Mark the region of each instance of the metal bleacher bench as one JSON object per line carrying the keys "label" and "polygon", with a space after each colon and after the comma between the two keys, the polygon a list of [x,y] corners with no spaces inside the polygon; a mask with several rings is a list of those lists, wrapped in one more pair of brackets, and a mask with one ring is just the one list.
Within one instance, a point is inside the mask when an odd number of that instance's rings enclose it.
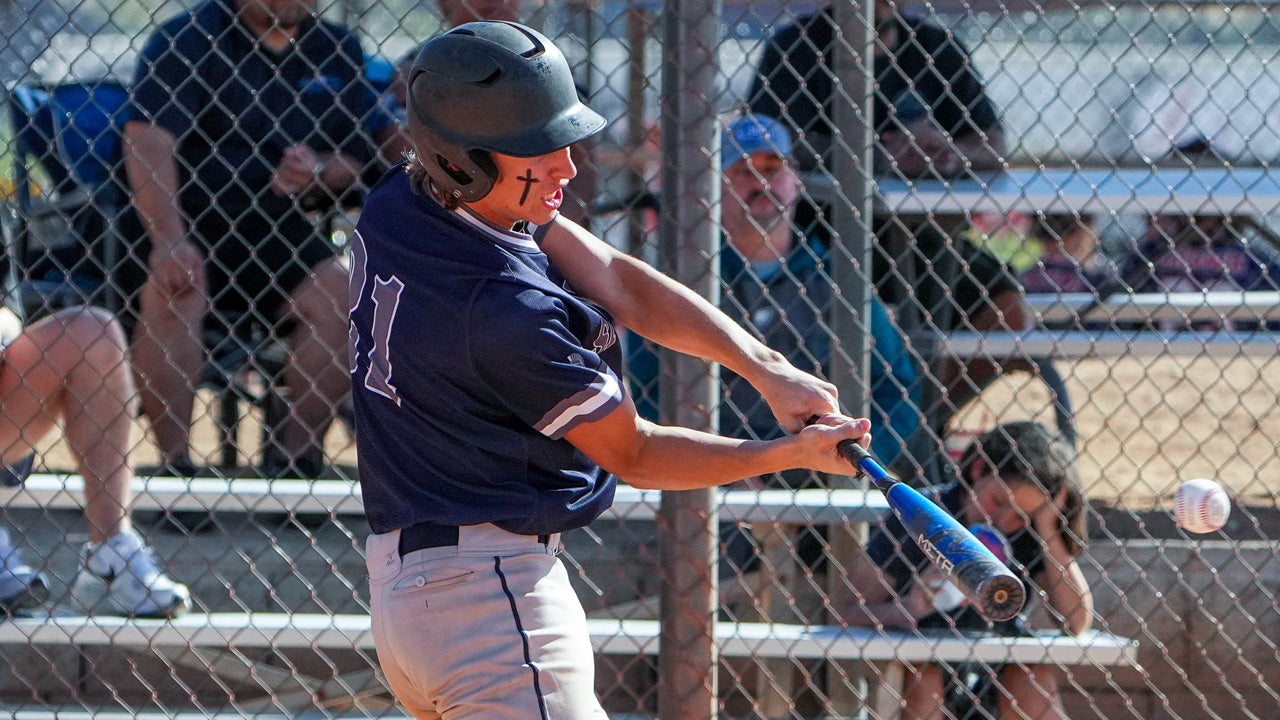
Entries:
{"label": "metal bleacher bench", "polygon": [[[134,482],[134,510],[180,510],[184,511],[332,513],[342,515],[359,515],[364,512],[358,484],[337,480],[293,480],[137,477]],[[721,520],[731,521],[829,524],[833,523],[876,521],[889,510],[881,492],[856,489],[828,490],[734,490],[722,492],[718,508]],[[35,473],[18,490],[0,489],[0,503],[6,508],[81,509],[84,485],[80,476],[69,474]],[[660,505],[661,493],[619,486],[613,506],[605,513],[605,517],[638,521],[654,519]]]}
{"label": "metal bleacher bench", "polygon": [[[911,663],[968,660],[1105,667],[1137,665],[1137,642],[1105,633],[1092,632],[1076,637],[1055,634],[1021,638],[943,636],[862,628],[765,622],[718,622],[715,638],[721,657],[767,659],[786,667],[795,660],[821,660],[868,663],[869,701],[880,719],[897,717],[903,682]],[[154,653],[166,648],[171,662],[201,663],[216,673],[245,674],[243,654],[224,662],[238,650],[374,650],[368,616],[360,614],[219,612],[189,614],[172,621],[132,619],[106,616],[57,616],[49,618],[15,618],[0,623],[0,645],[136,648]],[[358,484],[332,480],[197,479],[135,478],[135,509],[214,510],[221,512],[288,512],[357,515],[363,511]],[[889,510],[879,491],[841,490],[731,490],[720,493],[719,513],[722,520],[792,524],[834,524],[876,521]],[[314,698],[352,694],[354,688],[380,687],[372,669],[334,678],[314,679],[255,664],[249,671],[257,679],[277,672],[276,682],[297,689],[273,693],[262,709],[313,707]],[[587,625],[598,655],[658,655],[661,622],[647,619],[590,618]],[[0,491],[0,503],[7,507],[70,509],[81,507],[83,484],[78,475],[33,474],[23,488]],[[662,493],[622,486],[607,517],[641,522],[655,518]]]}
{"label": "metal bleacher bench", "polygon": [[[1094,630],[1075,637],[1054,634],[1020,638],[960,637],[953,634],[929,635],[862,628],[719,622],[716,626],[717,646],[722,657],[803,659],[868,662],[877,668],[872,699],[878,718],[894,717],[909,663],[937,661],[1112,666],[1137,664],[1137,642]],[[375,650],[368,616],[270,613],[216,613],[187,615],[172,621],[143,620],[109,617],[62,617],[46,619],[17,619],[0,624],[0,644],[108,646],[117,647],[194,649],[346,649]],[[588,619],[590,634],[596,653],[607,655],[658,655],[661,629],[658,621]]]}
{"label": "metal bleacher bench", "polygon": [[[1280,333],[1267,330],[1160,330],[1079,329],[1070,325],[1074,322],[1115,324],[1233,320],[1248,323],[1280,322],[1280,291],[1194,292],[1118,294],[1097,304],[1090,293],[1027,295],[1027,302],[1037,320],[1037,327],[1023,332],[959,332],[930,337],[936,354],[961,358],[1019,356],[1070,359],[1122,356],[1247,357],[1269,358],[1280,354]],[[1086,317],[1078,317],[1080,309],[1087,308]],[[1065,323],[1069,326],[1061,330],[1052,326]]]}

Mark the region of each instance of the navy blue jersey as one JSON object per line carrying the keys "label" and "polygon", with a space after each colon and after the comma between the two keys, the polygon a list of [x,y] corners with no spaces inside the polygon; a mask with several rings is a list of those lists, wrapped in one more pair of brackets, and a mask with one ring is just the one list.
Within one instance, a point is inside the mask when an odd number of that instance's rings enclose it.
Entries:
{"label": "navy blue jersey", "polygon": [[455,525],[490,523],[517,534],[557,533],[588,524],[612,503],[616,481],[562,437],[575,426],[603,417],[622,403],[621,353],[610,315],[571,292],[529,234],[498,228],[464,209],[449,211],[414,186],[404,166],[392,169],[371,191],[358,224],[352,255],[351,348],[360,476],[366,513],[377,534],[424,521]]}
{"label": "navy blue jersey", "polygon": [[232,0],[207,0],[188,12],[166,22],[150,37],[140,56],[132,90],[131,119],[150,121],[178,138],[178,165],[184,210],[193,218],[217,206],[230,216],[257,204],[291,206],[290,202],[269,196],[269,182],[287,147],[303,143],[320,152],[341,151],[365,163],[372,159],[376,149],[370,139],[394,122],[362,77],[363,53],[357,37],[347,28],[314,19],[304,21],[296,41],[280,53],[268,49],[237,19]]}

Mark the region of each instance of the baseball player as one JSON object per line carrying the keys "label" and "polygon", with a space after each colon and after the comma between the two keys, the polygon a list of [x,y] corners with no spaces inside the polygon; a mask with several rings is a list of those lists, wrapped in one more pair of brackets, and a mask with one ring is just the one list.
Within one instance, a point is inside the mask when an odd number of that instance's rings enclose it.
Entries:
{"label": "baseball player", "polygon": [[[418,718],[508,720],[605,718],[593,689],[594,660],[583,609],[557,556],[562,532],[587,525],[612,503],[617,475],[642,488],[670,490],[704,488],[793,467],[848,473],[835,448],[845,438],[869,444],[868,421],[839,415],[833,386],[793,367],[701,298],[558,216],[566,184],[576,175],[569,147],[601,131],[606,121],[579,101],[565,58],[550,40],[532,29],[510,22],[475,22],[438,36],[422,47],[410,75],[408,117],[416,157],[387,174],[372,191],[358,225],[352,258],[351,345],[361,485],[372,534],[366,545],[373,629],[381,666],[400,702]],[[792,435],[768,442],[743,441],[642,420],[621,381],[617,322],[675,349],[722,363],[756,385]],[[803,419],[815,413],[822,419],[807,428]]]}

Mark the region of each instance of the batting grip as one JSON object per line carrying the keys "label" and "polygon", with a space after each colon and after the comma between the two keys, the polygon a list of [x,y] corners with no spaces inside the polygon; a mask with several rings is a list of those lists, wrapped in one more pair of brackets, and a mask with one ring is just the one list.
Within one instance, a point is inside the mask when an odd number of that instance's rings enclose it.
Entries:
{"label": "batting grip", "polygon": [[1022,582],[983,544],[952,516],[909,486],[892,477],[865,449],[852,440],[844,440],[837,447],[841,455],[856,468],[867,475],[885,495],[889,505],[912,537],[932,563],[944,571],[978,611],[990,621],[996,622],[1013,619],[1025,605],[1026,592]]}

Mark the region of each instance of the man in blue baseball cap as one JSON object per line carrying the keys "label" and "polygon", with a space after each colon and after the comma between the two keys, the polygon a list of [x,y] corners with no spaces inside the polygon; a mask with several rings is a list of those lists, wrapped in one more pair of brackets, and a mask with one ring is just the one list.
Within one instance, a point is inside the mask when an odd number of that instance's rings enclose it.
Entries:
{"label": "man in blue baseball cap", "polygon": [[[720,158],[723,175],[722,222],[725,244],[721,260],[722,296],[721,309],[764,339],[767,345],[784,354],[795,365],[824,375],[830,370],[829,315],[836,304],[823,241],[815,237],[806,237],[793,216],[804,186],[793,164],[793,139],[787,127],[773,118],[749,113],[733,120],[723,130]],[[869,318],[860,319],[874,336],[870,378],[872,402],[872,451],[885,462],[892,460],[918,423],[916,373],[901,336],[878,299],[873,299]],[[734,428],[744,428],[748,435],[771,437],[780,432],[767,405],[748,383],[724,370],[725,391],[719,426],[725,434],[735,434]],[[808,484],[802,479],[788,478],[788,484]]]}
{"label": "man in blue baseball cap", "polygon": [[793,141],[789,130],[777,120],[764,115],[746,114],[730,122],[726,129],[722,140],[721,155],[721,170],[726,172],[738,162],[749,159],[757,153],[773,155],[789,161],[793,159],[792,153]]}

